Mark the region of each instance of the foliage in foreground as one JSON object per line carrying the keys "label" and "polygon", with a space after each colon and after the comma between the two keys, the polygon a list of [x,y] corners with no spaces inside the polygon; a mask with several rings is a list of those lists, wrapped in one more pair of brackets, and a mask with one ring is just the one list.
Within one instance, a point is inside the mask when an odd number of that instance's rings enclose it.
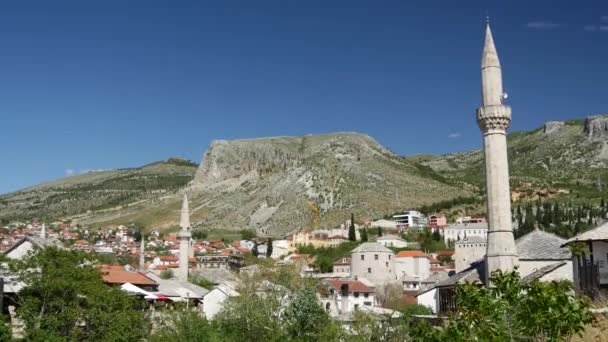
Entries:
{"label": "foliage in foreground", "polygon": [[19,292],[19,305],[18,313],[25,323],[25,332],[27,340],[46,341],[137,341],[147,334],[147,325],[143,314],[137,306],[137,302],[120,289],[110,287],[103,283],[99,269],[91,259],[91,255],[76,251],[62,250],[55,248],[46,248],[28,256],[22,260],[13,261],[10,265],[11,270],[27,285]]}
{"label": "foliage in foreground", "polygon": [[457,287],[457,310],[449,319],[445,327],[433,329],[424,324],[417,325],[409,335],[418,341],[561,341],[579,333],[591,322],[593,317],[589,310],[589,302],[584,298],[578,297],[572,290],[571,284],[564,282],[542,282],[536,281],[524,284],[516,272],[504,273],[494,272],[491,279],[493,286],[489,288],[466,284]]}

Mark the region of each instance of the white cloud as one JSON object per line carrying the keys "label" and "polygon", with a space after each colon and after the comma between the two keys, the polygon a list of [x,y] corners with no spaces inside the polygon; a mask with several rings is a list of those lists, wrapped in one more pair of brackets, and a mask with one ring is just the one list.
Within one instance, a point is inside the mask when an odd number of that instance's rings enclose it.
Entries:
{"label": "white cloud", "polygon": [[462,136],[461,133],[457,132],[449,133],[447,137],[451,139],[457,139],[461,137]]}
{"label": "white cloud", "polygon": [[525,25],[527,28],[534,29],[538,29],[549,30],[557,28],[561,26],[561,24],[553,22],[547,21],[531,21],[533,22],[529,22]]}
{"label": "white cloud", "polygon": [[589,32],[593,32],[597,30],[597,27],[594,25],[586,25],[584,28],[585,31]]}
{"label": "white cloud", "polygon": [[600,22],[604,23],[608,23],[608,15],[603,15],[605,16],[601,16],[600,21]]}
{"label": "white cloud", "polygon": [[72,169],[66,169],[65,172],[65,176],[69,177],[70,176],[74,175],[75,171]]}

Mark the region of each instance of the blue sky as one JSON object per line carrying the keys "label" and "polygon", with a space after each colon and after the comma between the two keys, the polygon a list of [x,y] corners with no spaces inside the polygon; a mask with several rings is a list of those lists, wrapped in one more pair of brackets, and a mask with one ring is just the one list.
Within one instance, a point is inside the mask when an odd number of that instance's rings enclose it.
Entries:
{"label": "blue sky", "polygon": [[504,72],[505,85],[513,110],[512,130],[530,130],[546,122],[608,111],[608,1],[355,1],[263,1],[135,1],[25,1],[1,2],[0,8],[0,194],[64,175],[68,172],[136,166],[178,155],[198,162],[211,140],[348,131],[365,132],[399,154],[444,153],[480,148],[481,140],[473,112],[480,102],[479,69],[485,13],[489,12]]}

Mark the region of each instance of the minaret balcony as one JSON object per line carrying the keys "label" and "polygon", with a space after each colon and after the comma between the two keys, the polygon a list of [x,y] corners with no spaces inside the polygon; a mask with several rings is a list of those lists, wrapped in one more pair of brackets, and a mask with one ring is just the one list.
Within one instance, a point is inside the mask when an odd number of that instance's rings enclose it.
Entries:
{"label": "minaret balcony", "polygon": [[511,119],[511,109],[509,106],[502,104],[504,105],[495,105],[483,106],[477,109],[477,121],[481,129],[485,131],[488,130],[506,130],[509,126]]}

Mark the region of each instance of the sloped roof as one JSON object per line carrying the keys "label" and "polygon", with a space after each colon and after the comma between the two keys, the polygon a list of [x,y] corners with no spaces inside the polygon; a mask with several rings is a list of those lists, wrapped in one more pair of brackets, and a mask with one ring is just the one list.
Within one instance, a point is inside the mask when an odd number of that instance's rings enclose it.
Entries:
{"label": "sloped roof", "polygon": [[352,280],[334,279],[329,279],[324,281],[337,290],[341,290],[341,285],[347,284],[348,286],[349,292],[373,293],[375,290],[367,286],[363,283],[359,281]]}
{"label": "sloped roof", "polygon": [[566,260],[571,258],[571,254],[568,248],[560,247],[567,241],[555,235],[538,229],[536,229],[531,232],[519,238],[516,242],[516,247],[520,260]]}
{"label": "sloped roof", "polygon": [[104,270],[103,273],[103,282],[110,284],[121,284],[130,283],[134,285],[157,285],[157,283],[153,280],[143,274],[139,272],[118,271],[114,270]]}
{"label": "sloped roof", "polygon": [[582,233],[566,241],[564,244],[569,244],[573,242],[582,241],[602,241],[600,240],[608,241],[608,223],[605,223],[595,228]]}
{"label": "sloped roof", "polygon": [[13,244],[13,245],[3,252],[3,255],[7,255],[16,248],[28,240],[35,248],[44,248],[51,247],[64,248],[63,243],[55,238],[43,238],[35,236],[24,236]]}
{"label": "sloped roof", "polygon": [[390,235],[384,235],[376,239],[377,241],[390,240],[395,240],[402,241],[406,242],[402,238],[396,235],[392,235],[388,234]]}
{"label": "sloped roof", "polygon": [[425,253],[423,251],[417,250],[411,250],[407,251],[401,251],[395,255],[397,256],[395,257],[415,257],[413,258],[420,257],[424,257],[428,258],[429,256]]}
{"label": "sloped roof", "polygon": [[559,262],[542,267],[531,273],[523,278],[522,277],[522,282],[525,283],[529,283],[535,280],[537,280],[548,274],[561,267],[567,264],[566,260],[561,262]]}
{"label": "sloped roof", "polygon": [[363,243],[356,248],[352,250],[352,253],[363,253],[376,252],[389,253],[393,253],[390,249],[382,245],[375,242],[365,242],[367,243]]}

